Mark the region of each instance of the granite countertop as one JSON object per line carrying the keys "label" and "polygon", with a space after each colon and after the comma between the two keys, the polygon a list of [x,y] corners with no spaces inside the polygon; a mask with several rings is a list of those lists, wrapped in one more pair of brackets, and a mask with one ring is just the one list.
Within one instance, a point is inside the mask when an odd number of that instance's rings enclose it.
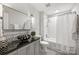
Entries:
{"label": "granite countertop", "polygon": [[[7,50],[5,51],[2,50],[2,52],[0,48],[0,55],[6,55],[14,51],[19,49],[20,48],[24,46],[27,46],[32,43],[40,39],[39,37],[35,40],[33,40],[30,42],[19,43],[18,45],[14,47],[10,47],[4,50]],[[14,44],[18,43],[16,42],[16,40]],[[14,42],[10,43],[13,44],[13,43]]]}

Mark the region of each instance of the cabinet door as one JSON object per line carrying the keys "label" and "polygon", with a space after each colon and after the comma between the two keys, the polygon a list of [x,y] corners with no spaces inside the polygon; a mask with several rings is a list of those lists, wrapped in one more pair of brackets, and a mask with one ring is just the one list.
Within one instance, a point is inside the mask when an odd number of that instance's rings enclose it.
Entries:
{"label": "cabinet door", "polygon": [[38,42],[35,42],[34,47],[34,51],[35,55],[39,55],[40,53],[40,41],[36,41]]}
{"label": "cabinet door", "polygon": [[30,46],[29,46],[27,47],[26,48],[26,55],[30,55]]}
{"label": "cabinet door", "polygon": [[18,49],[18,55],[26,55],[26,47],[21,47],[23,48]]}
{"label": "cabinet door", "polygon": [[[76,52],[78,56],[79,54],[79,40],[77,40],[76,43]],[[78,37],[78,39],[79,39],[79,38]]]}
{"label": "cabinet door", "polygon": [[14,51],[8,54],[9,55],[18,55],[18,51],[16,51],[18,50]]}
{"label": "cabinet door", "polygon": [[26,55],[34,55],[34,44],[33,43],[27,47],[26,48]]}
{"label": "cabinet door", "polygon": [[31,45],[30,46],[30,55],[34,55],[34,44],[33,44]]}

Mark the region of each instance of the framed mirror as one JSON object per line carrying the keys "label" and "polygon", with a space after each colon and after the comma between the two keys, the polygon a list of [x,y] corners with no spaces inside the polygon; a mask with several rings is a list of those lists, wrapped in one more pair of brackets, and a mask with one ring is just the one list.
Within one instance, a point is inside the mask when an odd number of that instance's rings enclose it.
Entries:
{"label": "framed mirror", "polygon": [[28,17],[28,15],[14,9],[6,6],[4,4],[3,6],[3,28],[5,31],[5,29],[10,30],[14,30],[18,29],[16,30],[20,29],[18,30],[27,29],[31,29],[32,27],[32,22],[30,17]]}

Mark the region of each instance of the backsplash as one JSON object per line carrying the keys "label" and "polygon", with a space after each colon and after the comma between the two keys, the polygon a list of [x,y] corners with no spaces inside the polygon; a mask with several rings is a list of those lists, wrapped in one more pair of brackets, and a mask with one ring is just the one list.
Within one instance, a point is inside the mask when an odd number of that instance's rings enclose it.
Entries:
{"label": "backsplash", "polygon": [[18,35],[29,34],[30,30],[19,30],[11,31],[13,30],[10,31],[6,30],[4,31],[3,32],[3,36],[7,38],[5,39],[9,42],[11,42],[17,40],[17,38],[16,38]]}

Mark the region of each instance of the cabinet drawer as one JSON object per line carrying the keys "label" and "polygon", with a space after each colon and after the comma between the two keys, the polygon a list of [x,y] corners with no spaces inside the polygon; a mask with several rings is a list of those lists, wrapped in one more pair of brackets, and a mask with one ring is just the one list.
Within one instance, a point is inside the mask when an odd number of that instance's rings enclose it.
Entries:
{"label": "cabinet drawer", "polygon": [[26,55],[26,47],[21,47],[23,48],[18,49],[18,55]]}
{"label": "cabinet drawer", "polygon": [[36,43],[35,41],[34,47],[34,51],[35,55],[39,55],[40,53],[40,42],[38,40]]}
{"label": "cabinet drawer", "polygon": [[30,55],[34,55],[34,45],[35,44],[31,45],[29,50],[30,54]]}

